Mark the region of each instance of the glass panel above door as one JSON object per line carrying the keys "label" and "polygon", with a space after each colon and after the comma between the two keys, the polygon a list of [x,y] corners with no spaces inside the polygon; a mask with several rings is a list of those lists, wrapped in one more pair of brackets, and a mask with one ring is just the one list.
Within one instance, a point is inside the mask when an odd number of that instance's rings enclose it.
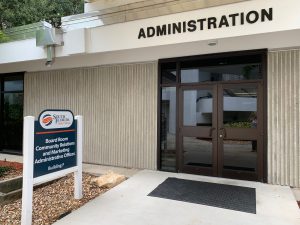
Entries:
{"label": "glass panel above door", "polygon": [[183,125],[186,126],[212,126],[213,101],[213,94],[212,90],[206,89],[200,89],[196,90],[184,90],[183,93]]}
{"label": "glass panel above door", "polygon": [[177,75],[176,66],[176,62],[172,62],[168,63],[165,63],[161,65],[161,83],[164,84],[171,84],[176,83],[177,79],[176,80]]}
{"label": "glass panel above door", "polygon": [[255,80],[262,79],[262,67],[261,60],[260,56],[252,55],[254,56],[242,56],[212,59],[203,59],[187,61],[181,63],[181,83],[192,83],[209,82],[224,81],[247,80]]}
{"label": "glass panel above door", "polygon": [[261,66],[258,64],[244,64],[242,65],[222,65],[211,67],[204,67],[185,69],[181,69],[181,83],[190,83],[207,82],[222,81],[245,80],[254,80],[261,79]]}
{"label": "glass panel above door", "polygon": [[8,81],[4,81],[4,90],[5,92],[14,91],[23,91],[23,80],[6,80]]}
{"label": "glass panel above door", "polygon": [[224,89],[223,94],[223,121],[224,127],[239,128],[257,128],[257,87],[240,87],[238,88],[228,88]]}

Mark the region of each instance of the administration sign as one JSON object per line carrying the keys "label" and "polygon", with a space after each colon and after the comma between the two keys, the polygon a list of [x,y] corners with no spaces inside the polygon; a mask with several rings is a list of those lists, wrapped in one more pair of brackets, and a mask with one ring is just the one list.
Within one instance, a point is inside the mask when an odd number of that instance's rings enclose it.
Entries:
{"label": "administration sign", "polygon": [[45,175],[50,173],[59,171],[76,166],[76,136],[77,132],[76,123],[72,112],[68,110],[44,110],[40,115],[37,122],[35,120],[34,145],[34,178]]}

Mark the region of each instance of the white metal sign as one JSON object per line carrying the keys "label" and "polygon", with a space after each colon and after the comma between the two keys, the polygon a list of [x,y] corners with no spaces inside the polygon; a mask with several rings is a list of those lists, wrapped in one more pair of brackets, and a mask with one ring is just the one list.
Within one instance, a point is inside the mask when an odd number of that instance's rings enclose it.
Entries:
{"label": "white metal sign", "polygon": [[28,116],[24,118],[23,137],[23,178],[22,201],[22,210],[21,225],[32,225],[32,211],[33,189],[33,185],[44,183],[64,176],[70,173],[74,173],[74,199],[82,199],[82,163],[83,129],[83,116],[76,116],[74,121],[72,112],[67,110],[48,110],[42,112],[36,122],[34,116]]}

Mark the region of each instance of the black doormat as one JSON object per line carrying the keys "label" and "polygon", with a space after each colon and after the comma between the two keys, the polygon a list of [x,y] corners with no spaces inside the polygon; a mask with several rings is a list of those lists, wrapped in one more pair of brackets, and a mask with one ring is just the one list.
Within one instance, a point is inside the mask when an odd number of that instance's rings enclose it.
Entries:
{"label": "black doormat", "polygon": [[252,188],[237,186],[204,182],[174,178],[168,178],[162,183],[147,196],[149,196],[175,200],[186,202],[199,204],[216,207],[234,210],[244,212],[256,214],[256,192],[255,188]]}

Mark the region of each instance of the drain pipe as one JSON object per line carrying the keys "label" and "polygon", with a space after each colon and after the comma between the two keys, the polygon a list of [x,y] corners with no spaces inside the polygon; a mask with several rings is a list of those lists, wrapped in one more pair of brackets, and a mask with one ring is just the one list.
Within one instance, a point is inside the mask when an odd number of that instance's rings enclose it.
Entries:
{"label": "drain pipe", "polygon": [[55,58],[55,47],[52,45],[48,45],[50,46],[46,46],[47,52],[47,60],[45,64],[47,67],[51,67],[54,62]]}

